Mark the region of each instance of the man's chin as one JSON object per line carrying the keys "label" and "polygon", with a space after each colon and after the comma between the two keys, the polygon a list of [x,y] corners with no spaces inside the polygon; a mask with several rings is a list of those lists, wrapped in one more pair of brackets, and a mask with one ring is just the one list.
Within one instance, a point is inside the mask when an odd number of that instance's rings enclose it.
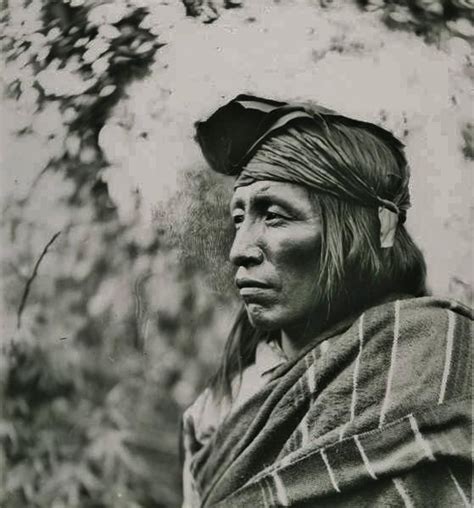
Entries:
{"label": "man's chin", "polygon": [[273,330],[281,327],[278,325],[280,325],[277,314],[274,310],[266,308],[262,305],[255,303],[250,303],[245,305],[245,306],[249,320],[252,326],[258,329],[265,330]]}

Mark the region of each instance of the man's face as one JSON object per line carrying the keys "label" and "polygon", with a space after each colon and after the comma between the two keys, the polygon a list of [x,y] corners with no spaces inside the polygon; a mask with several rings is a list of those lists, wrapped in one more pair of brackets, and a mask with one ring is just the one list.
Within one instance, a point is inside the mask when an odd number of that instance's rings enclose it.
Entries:
{"label": "man's face", "polygon": [[250,322],[257,328],[290,330],[304,327],[315,308],[315,285],[318,278],[321,233],[322,225],[318,211],[312,202],[306,189],[300,185],[270,181],[260,181],[236,190],[231,202],[231,212],[236,230],[235,238],[230,253],[230,259],[238,268],[236,275],[236,282],[247,311]]}

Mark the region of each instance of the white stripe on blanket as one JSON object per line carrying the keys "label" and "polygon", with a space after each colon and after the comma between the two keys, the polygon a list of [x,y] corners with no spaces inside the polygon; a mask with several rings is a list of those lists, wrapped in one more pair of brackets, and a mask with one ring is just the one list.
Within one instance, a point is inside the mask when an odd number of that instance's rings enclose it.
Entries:
{"label": "white stripe on blanket", "polygon": [[267,508],[269,505],[267,501],[267,498],[265,490],[265,485],[263,480],[262,482],[258,482],[258,484],[260,488],[262,496],[263,504],[263,508]]}
{"label": "white stripe on blanket", "polygon": [[400,478],[394,478],[393,482],[399,494],[403,501],[406,508],[414,508],[414,505],[408,493],[405,489],[402,482]]}
{"label": "white stripe on blanket", "polygon": [[446,391],[447,383],[450,371],[453,343],[455,323],[455,319],[456,315],[452,311],[448,310],[447,312],[448,316],[448,326],[446,340],[446,352],[444,368],[438,402],[440,405],[444,400]]}
{"label": "white stripe on blanket", "polygon": [[399,335],[400,317],[400,301],[396,299],[395,306],[395,313],[394,324],[393,339],[389,372],[388,373],[386,391],[382,406],[379,423],[379,427],[382,427],[385,419],[385,415],[389,405],[390,401],[391,388],[393,376],[397,353],[397,348]]}
{"label": "white stripe on blanket", "polygon": [[361,314],[359,321],[358,331],[359,341],[359,351],[356,360],[353,373],[353,388],[351,404],[350,415],[350,422],[353,422],[355,417],[355,412],[357,396],[357,386],[358,376],[363,348],[364,318],[364,314]]}
{"label": "white stripe on blanket", "polygon": [[300,423],[299,427],[301,431],[301,446],[303,447],[309,444],[310,440],[309,433],[309,427],[307,419],[308,417],[308,413],[306,413],[304,417],[302,419]]}
{"label": "white stripe on blanket", "polygon": [[368,458],[357,435],[354,435],[354,440],[356,444],[361,456],[368,473],[375,481],[377,478]]}
{"label": "white stripe on blanket", "polygon": [[316,375],[314,361],[313,362],[307,371],[307,380],[309,392],[312,396],[316,390]]}
{"label": "white stripe on blanket", "polygon": [[288,498],[287,495],[286,490],[282,481],[280,477],[276,471],[272,475],[274,481],[278,504],[280,506],[289,506]]}
{"label": "white stripe on blanket", "polygon": [[422,448],[429,460],[434,461],[435,458],[429,445],[427,441],[423,437],[419,429],[418,425],[414,416],[411,413],[408,418],[415,437],[415,440],[420,447]]}
{"label": "white stripe on blanket", "polygon": [[471,507],[471,505],[464,492],[457,480],[452,472],[450,468],[448,468],[448,473],[449,471],[450,476],[453,481],[458,492],[462,500],[466,507]]}
{"label": "white stripe on blanket", "polygon": [[329,477],[334,488],[339,494],[340,490],[337,483],[332,469],[330,465],[324,450],[321,450],[320,453],[328,472],[329,476]]}

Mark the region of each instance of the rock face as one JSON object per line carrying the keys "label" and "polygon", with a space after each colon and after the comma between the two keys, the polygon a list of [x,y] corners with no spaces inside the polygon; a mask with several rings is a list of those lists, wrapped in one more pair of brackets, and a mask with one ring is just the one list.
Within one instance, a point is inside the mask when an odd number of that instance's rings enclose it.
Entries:
{"label": "rock face", "polygon": [[[149,21],[166,45],[159,51],[151,75],[129,87],[127,101],[119,105],[106,127],[109,131],[123,129],[119,135],[127,138],[127,149],[117,147],[115,142],[103,147],[111,156],[112,166],[106,171],[106,179],[120,209],[128,210],[127,198],[138,187],[146,210],[180,189],[180,175],[186,170],[202,171],[203,163],[193,139],[193,124],[221,104],[244,91],[280,99],[309,99],[351,115],[379,123],[391,130],[404,141],[412,170],[412,207],[408,216],[408,227],[425,252],[429,267],[429,282],[433,291],[467,301],[471,298],[471,253],[469,237],[472,185],[472,128],[469,123],[470,46],[466,39],[447,31],[440,35],[436,44],[428,44],[414,33],[390,29],[377,12],[365,12],[346,2],[335,2],[327,8],[313,2],[295,1],[283,4],[254,0],[231,10],[220,10],[220,16],[208,25],[201,19],[185,17],[183,5],[152,5]],[[124,154],[117,159],[117,151]]]}

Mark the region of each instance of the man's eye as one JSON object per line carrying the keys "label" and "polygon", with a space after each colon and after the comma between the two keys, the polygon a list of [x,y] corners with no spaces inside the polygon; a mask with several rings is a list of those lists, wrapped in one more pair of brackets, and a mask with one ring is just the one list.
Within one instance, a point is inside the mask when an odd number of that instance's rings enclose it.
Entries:
{"label": "man's eye", "polygon": [[267,211],[265,215],[265,220],[270,223],[277,223],[282,221],[286,219],[287,218],[282,215],[274,212],[268,211]]}
{"label": "man's eye", "polygon": [[232,218],[233,222],[236,227],[242,223],[244,219],[244,215],[242,214],[235,214],[237,215],[233,215]]}

